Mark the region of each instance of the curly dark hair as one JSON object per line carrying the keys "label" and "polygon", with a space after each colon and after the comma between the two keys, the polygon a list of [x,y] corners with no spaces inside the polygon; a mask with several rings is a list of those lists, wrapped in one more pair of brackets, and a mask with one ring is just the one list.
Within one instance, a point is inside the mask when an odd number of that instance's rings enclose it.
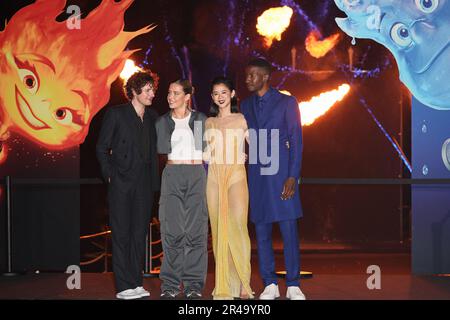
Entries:
{"label": "curly dark hair", "polygon": [[125,96],[131,101],[133,98],[133,89],[137,95],[142,94],[142,88],[148,84],[152,85],[155,93],[158,86],[159,78],[157,74],[150,71],[139,71],[131,76],[127,81],[123,88]]}

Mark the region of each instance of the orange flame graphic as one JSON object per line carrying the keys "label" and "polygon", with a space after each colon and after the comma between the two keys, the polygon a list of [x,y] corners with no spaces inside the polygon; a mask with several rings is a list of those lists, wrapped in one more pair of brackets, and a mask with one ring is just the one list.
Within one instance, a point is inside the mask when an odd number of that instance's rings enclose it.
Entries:
{"label": "orange flame graphic", "polygon": [[8,146],[4,143],[0,143],[0,165],[4,163],[6,161],[8,154]]}
{"label": "orange flame graphic", "polygon": [[[342,84],[337,89],[321,93],[320,95],[314,97],[310,100],[306,102],[300,102],[299,105],[301,116],[302,126],[308,126],[314,123],[316,119],[320,117],[326,113],[338,102],[342,101],[344,97],[348,94],[350,90],[350,86],[347,84]],[[284,90],[280,90],[280,92],[288,95],[292,94],[288,91]]]}
{"label": "orange flame graphic", "polygon": [[326,55],[329,51],[333,49],[340,39],[340,34],[335,34],[330,36],[323,40],[318,40],[319,36],[317,32],[312,31],[308,36],[305,41],[305,46],[306,50],[310,53],[310,55],[316,58],[320,58]]}
{"label": "orange flame graphic", "polygon": [[265,11],[264,11],[262,15],[258,17],[256,27],[259,34],[265,37],[265,45],[267,48],[271,47],[274,39],[280,41],[282,33],[289,27],[291,18],[293,14],[293,9],[287,6],[271,8]]}
{"label": "orange flame graphic", "polygon": [[310,100],[306,102],[299,103],[299,106],[302,118],[302,126],[308,126],[314,123],[316,119],[320,117],[326,113],[332,107],[338,102],[342,101],[343,98],[349,93],[350,89],[350,85],[346,84],[342,84],[337,89],[325,92],[319,95],[314,97]]}
{"label": "orange flame graphic", "polygon": [[133,32],[124,32],[124,13],[134,0],[123,0],[119,2],[105,0],[86,17],[80,21],[80,29],[69,29],[65,21],[61,22],[55,21],[66,5],[66,0],[37,0],[36,2],[19,10],[0,34],[0,107],[1,113],[0,140],[5,141],[10,130],[18,133],[50,149],[63,149],[77,145],[83,142],[87,134],[90,122],[94,115],[109,101],[111,84],[120,74],[128,57],[137,50],[123,51],[130,40],[138,36],[150,32],[154,27],[148,26]]}
{"label": "orange flame graphic", "polygon": [[126,81],[135,73],[141,71],[143,71],[140,67],[136,66],[133,60],[129,59],[127,59],[125,63],[124,67],[120,74],[120,78],[125,81]]}

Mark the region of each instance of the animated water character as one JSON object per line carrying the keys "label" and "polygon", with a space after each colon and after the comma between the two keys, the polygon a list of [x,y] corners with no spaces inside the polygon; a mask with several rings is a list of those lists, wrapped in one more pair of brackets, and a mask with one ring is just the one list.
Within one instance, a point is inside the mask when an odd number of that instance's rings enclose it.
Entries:
{"label": "animated water character", "polygon": [[450,71],[450,0],[334,0],[338,7],[347,14],[348,18],[336,18],[337,23],[341,29],[351,37],[358,38],[372,39],[388,48],[394,56],[399,67],[400,79],[409,89],[416,98],[423,103],[435,109],[444,110],[450,110],[450,83],[449,79]]}

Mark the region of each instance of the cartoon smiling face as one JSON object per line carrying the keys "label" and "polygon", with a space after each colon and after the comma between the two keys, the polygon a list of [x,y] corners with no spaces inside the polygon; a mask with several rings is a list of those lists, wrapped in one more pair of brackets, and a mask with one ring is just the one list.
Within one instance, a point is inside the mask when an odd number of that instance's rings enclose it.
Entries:
{"label": "cartoon smiling face", "polygon": [[58,77],[58,66],[53,62],[44,56],[33,54],[20,54],[16,55],[8,55],[6,59],[7,73],[1,74],[3,78],[1,92],[10,120],[14,124],[11,129],[31,139],[39,141],[45,145],[56,147],[65,147],[77,144],[86,136],[89,117],[89,100],[87,95],[82,89],[72,85],[66,80]]}
{"label": "cartoon smiling face", "polygon": [[0,36],[0,138],[7,136],[6,131],[15,131],[33,141],[50,149],[63,149],[79,145],[86,137],[91,119],[109,100],[111,84],[118,76],[122,70],[126,60],[135,50],[123,51],[130,40],[151,30],[149,26],[133,32],[124,32],[124,12],[132,4],[133,0],[111,1],[103,1],[85,18],[80,21],[80,29],[69,29],[65,21],[61,22],[55,20],[66,5],[66,0],[37,0],[36,2],[19,10],[11,19]]}
{"label": "cartoon smiling face", "polygon": [[393,54],[399,67],[400,79],[421,102],[433,108],[450,110],[450,82],[447,78],[450,71],[450,0],[334,0],[339,8],[348,14],[348,18],[336,18],[337,23],[342,30],[352,37],[372,39],[387,47]]}

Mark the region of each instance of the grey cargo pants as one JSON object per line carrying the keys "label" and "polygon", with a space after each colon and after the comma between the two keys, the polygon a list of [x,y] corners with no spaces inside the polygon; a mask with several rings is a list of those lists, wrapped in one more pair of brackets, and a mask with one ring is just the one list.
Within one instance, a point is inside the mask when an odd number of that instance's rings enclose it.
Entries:
{"label": "grey cargo pants", "polygon": [[185,293],[194,290],[201,292],[205,283],[207,271],[207,257],[208,215],[206,203],[206,173],[203,165],[168,164],[164,169],[162,176],[161,193],[159,211],[159,217],[161,225],[161,236],[164,255],[159,276],[162,281],[161,292],[169,290],[179,293],[183,284]]}

